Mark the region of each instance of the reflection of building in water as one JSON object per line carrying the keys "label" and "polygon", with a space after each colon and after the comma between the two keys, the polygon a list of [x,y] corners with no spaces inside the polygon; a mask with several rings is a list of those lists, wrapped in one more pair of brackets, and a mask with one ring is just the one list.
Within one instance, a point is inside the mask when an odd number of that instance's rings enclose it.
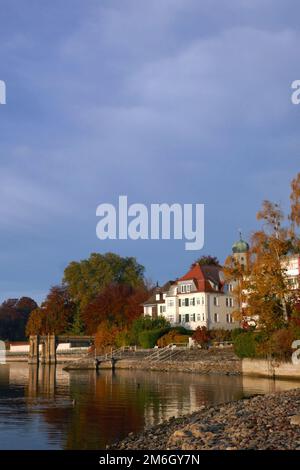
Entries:
{"label": "reflection of building in water", "polygon": [[9,383],[12,385],[24,385],[24,383],[28,381],[29,373],[28,368],[26,363],[16,363],[12,365],[10,363],[9,368]]}
{"label": "reflection of building in water", "polygon": [[27,391],[27,396],[28,400],[33,399],[41,395],[45,397],[50,398],[55,396],[57,386],[60,387],[64,386],[69,388],[69,375],[65,373],[61,369],[54,366],[46,365],[37,367],[36,365],[29,365],[27,369],[28,370]]}

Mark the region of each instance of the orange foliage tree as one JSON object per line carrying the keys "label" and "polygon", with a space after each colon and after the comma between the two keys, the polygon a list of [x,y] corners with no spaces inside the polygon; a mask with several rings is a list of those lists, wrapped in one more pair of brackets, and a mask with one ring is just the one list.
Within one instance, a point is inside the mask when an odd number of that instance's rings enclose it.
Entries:
{"label": "orange foliage tree", "polygon": [[46,334],[51,333],[60,334],[66,332],[69,328],[75,312],[75,305],[72,301],[66,287],[64,286],[55,286],[51,288],[46,300],[42,303],[41,307],[34,310],[30,316],[26,328],[26,332],[27,336],[34,334]]}
{"label": "orange foliage tree", "polygon": [[109,286],[94,299],[85,309],[82,316],[85,323],[88,334],[92,334],[96,332],[99,325],[104,321],[109,323],[112,325],[116,325],[120,328],[124,328],[129,323],[141,315],[142,311],[141,303],[147,298],[148,293],[145,289],[139,288],[136,289],[130,286],[122,284],[113,284]]}

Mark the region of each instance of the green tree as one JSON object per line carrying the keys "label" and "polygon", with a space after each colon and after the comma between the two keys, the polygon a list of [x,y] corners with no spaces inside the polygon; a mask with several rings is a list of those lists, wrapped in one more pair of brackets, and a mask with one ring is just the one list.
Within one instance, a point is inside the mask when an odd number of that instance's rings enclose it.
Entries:
{"label": "green tree", "polygon": [[144,267],[137,262],[135,258],[131,257],[122,257],[113,253],[107,253],[103,255],[98,253],[92,253],[89,258],[78,262],[73,261],[65,268],[63,282],[67,287],[74,302],[80,306],[81,313],[91,301],[109,285],[114,283],[121,284],[125,284],[132,287],[137,287],[144,286]]}

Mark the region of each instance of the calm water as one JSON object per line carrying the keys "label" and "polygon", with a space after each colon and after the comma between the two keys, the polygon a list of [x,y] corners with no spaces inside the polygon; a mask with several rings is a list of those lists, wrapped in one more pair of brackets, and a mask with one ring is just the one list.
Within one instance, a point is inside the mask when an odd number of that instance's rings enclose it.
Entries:
{"label": "calm water", "polygon": [[104,449],[106,445],[125,436],[130,432],[137,432],[145,426],[158,423],[167,418],[194,411],[203,404],[237,400],[244,396],[297,387],[300,383],[289,381],[274,382],[266,379],[259,379],[222,376],[200,376],[182,373],[171,373],[139,371],[101,371],[97,373],[93,371],[76,371],[69,373],[62,371],[62,367],[40,367],[38,371],[35,367],[21,364],[0,365],[0,449]]}

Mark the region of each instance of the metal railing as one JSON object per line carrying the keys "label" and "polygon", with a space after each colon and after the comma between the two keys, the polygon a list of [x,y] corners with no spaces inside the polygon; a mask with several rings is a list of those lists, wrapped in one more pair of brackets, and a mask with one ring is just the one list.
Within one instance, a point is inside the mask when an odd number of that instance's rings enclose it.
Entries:
{"label": "metal railing", "polygon": [[172,343],[167,346],[163,348],[158,348],[152,353],[144,359],[144,361],[151,362],[165,362],[173,358],[178,355],[183,351],[187,350],[188,346],[184,344],[180,343]]}
{"label": "metal railing", "polygon": [[123,357],[126,353],[130,352],[134,352],[135,353],[137,349],[136,346],[125,346],[115,349],[111,349],[111,351],[102,355],[98,355],[96,351],[95,352],[95,358],[99,361],[103,361],[113,359],[111,358],[117,359]]}

